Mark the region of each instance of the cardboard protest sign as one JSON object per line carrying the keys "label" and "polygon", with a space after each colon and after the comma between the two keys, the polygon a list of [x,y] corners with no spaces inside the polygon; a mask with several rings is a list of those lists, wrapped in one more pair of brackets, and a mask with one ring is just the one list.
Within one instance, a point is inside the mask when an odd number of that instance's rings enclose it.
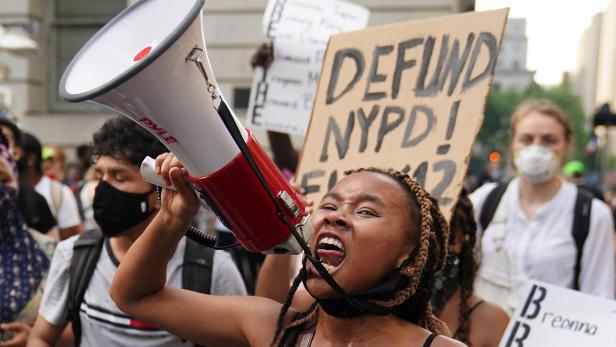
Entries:
{"label": "cardboard protest sign", "polygon": [[529,347],[558,346],[562,347],[597,346],[616,346],[616,330],[614,326],[616,322],[616,301],[609,300],[537,281],[533,281],[527,285],[524,299],[514,313],[498,347]]}
{"label": "cardboard protest sign", "polygon": [[255,69],[249,102],[248,115],[249,126],[289,133],[305,134],[322,63],[322,57],[330,35],[365,27],[369,13],[365,8],[345,1],[335,0],[270,0],[264,18],[264,33],[274,44],[274,60],[267,70],[260,68]]}
{"label": "cardboard protest sign", "polygon": [[371,166],[396,169],[410,174],[438,199],[443,212],[448,219],[462,185],[468,164],[471,148],[482,123],[486,96],[489,90],[508,11],[508,9],[476,13],[468,13],[432,19],[400,23],[332,36],[328,45],[310,122],[296,176],[312,200],[316,202],[342,177],[345,170]]}

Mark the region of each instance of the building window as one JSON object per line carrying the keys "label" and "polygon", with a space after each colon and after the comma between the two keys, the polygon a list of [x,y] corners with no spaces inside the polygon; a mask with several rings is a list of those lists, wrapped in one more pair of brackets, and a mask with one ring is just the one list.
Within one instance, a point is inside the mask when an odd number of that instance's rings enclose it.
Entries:
{"label": "building window", "polygon": [[250,93],[250,88],[234,88],[233,91],[233,103],[234,109],[246,109],[248,108]]}
{"label": "building window", "polygon": [[87,103],[68,103],[61,99],[58,92],[58,87],[61,77],[69,62],[90,37],[108,21],[127,6],[127,0],[53,0],[51,4],[53,12],[50,34],[50,45],[49,58],[52,62],[49,74],[49,88],[50,111],[55,112],[103,112],[102,107]]}

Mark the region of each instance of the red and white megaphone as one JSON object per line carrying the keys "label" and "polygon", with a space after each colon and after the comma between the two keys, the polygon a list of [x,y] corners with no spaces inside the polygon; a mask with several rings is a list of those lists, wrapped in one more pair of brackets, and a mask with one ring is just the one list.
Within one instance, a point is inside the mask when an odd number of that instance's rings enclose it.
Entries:
{"label": "red and white megaphone", "polygon": [[[237,239],[247,250],[255,252],[300,253],[302,248],[290,232],[289,224],[306,240],[312,236],[312,229],[302,201],[252,135],[242,125],[226,104],[215,79],[207,56],[202,27],[202,8],[205,0],[140,0],[116,16],[91,38],[72,60],[63,75],[59,88],[62,98],[72,102],[89,101],[105,106],[133,120],[151,132],[180,159],[189,173],[195,188],[233,232]],[[237,144],[244,145],[244,151],[250,153],[262,179],[255,175],[254,168],[241,152]]]}

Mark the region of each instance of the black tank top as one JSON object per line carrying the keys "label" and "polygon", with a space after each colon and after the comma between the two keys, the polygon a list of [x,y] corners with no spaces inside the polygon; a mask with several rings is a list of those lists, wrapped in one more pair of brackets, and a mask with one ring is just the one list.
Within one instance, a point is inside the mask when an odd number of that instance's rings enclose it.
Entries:
{"label": "black tank top", "polygon": [[[299,335],[296,343],[296,347],[310,347],[315,334],[315,333],[314,329],[313,331],[300,334]],[[424,341],[423,347],[429,347],[431,346],[433,341],[438,335],[439,334],[433,333],[428,336],[428,337],[425,342]]]}
{"label": "black tank top", "polygon": [[[483,303],[484,303],[484,300],[480,300],[471,307],[468,309],[467,314],[469,320],[470,318],[472,313],[477,307]],[[459,334],[460,332],[460,328],[459,325],[455,332],[452,336],[453,339],[459,340],[460,338]]]}

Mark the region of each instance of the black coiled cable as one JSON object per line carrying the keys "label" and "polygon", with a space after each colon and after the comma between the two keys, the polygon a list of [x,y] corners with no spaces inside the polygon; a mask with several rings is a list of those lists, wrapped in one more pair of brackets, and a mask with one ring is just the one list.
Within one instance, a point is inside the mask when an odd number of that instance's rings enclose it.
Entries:
{"label": "black coiled cable", "polygon": [[[195,226],[191,225],[186,232],[186,236],[200,245],[206,247],[221,250],[235,247],[239,245],[239,241],[232,244],[221,246],[217,246],[217,237],[213,235],[204,232]],[[156,185],[157,198],[160,204],[161,198],[162,187]]]}

